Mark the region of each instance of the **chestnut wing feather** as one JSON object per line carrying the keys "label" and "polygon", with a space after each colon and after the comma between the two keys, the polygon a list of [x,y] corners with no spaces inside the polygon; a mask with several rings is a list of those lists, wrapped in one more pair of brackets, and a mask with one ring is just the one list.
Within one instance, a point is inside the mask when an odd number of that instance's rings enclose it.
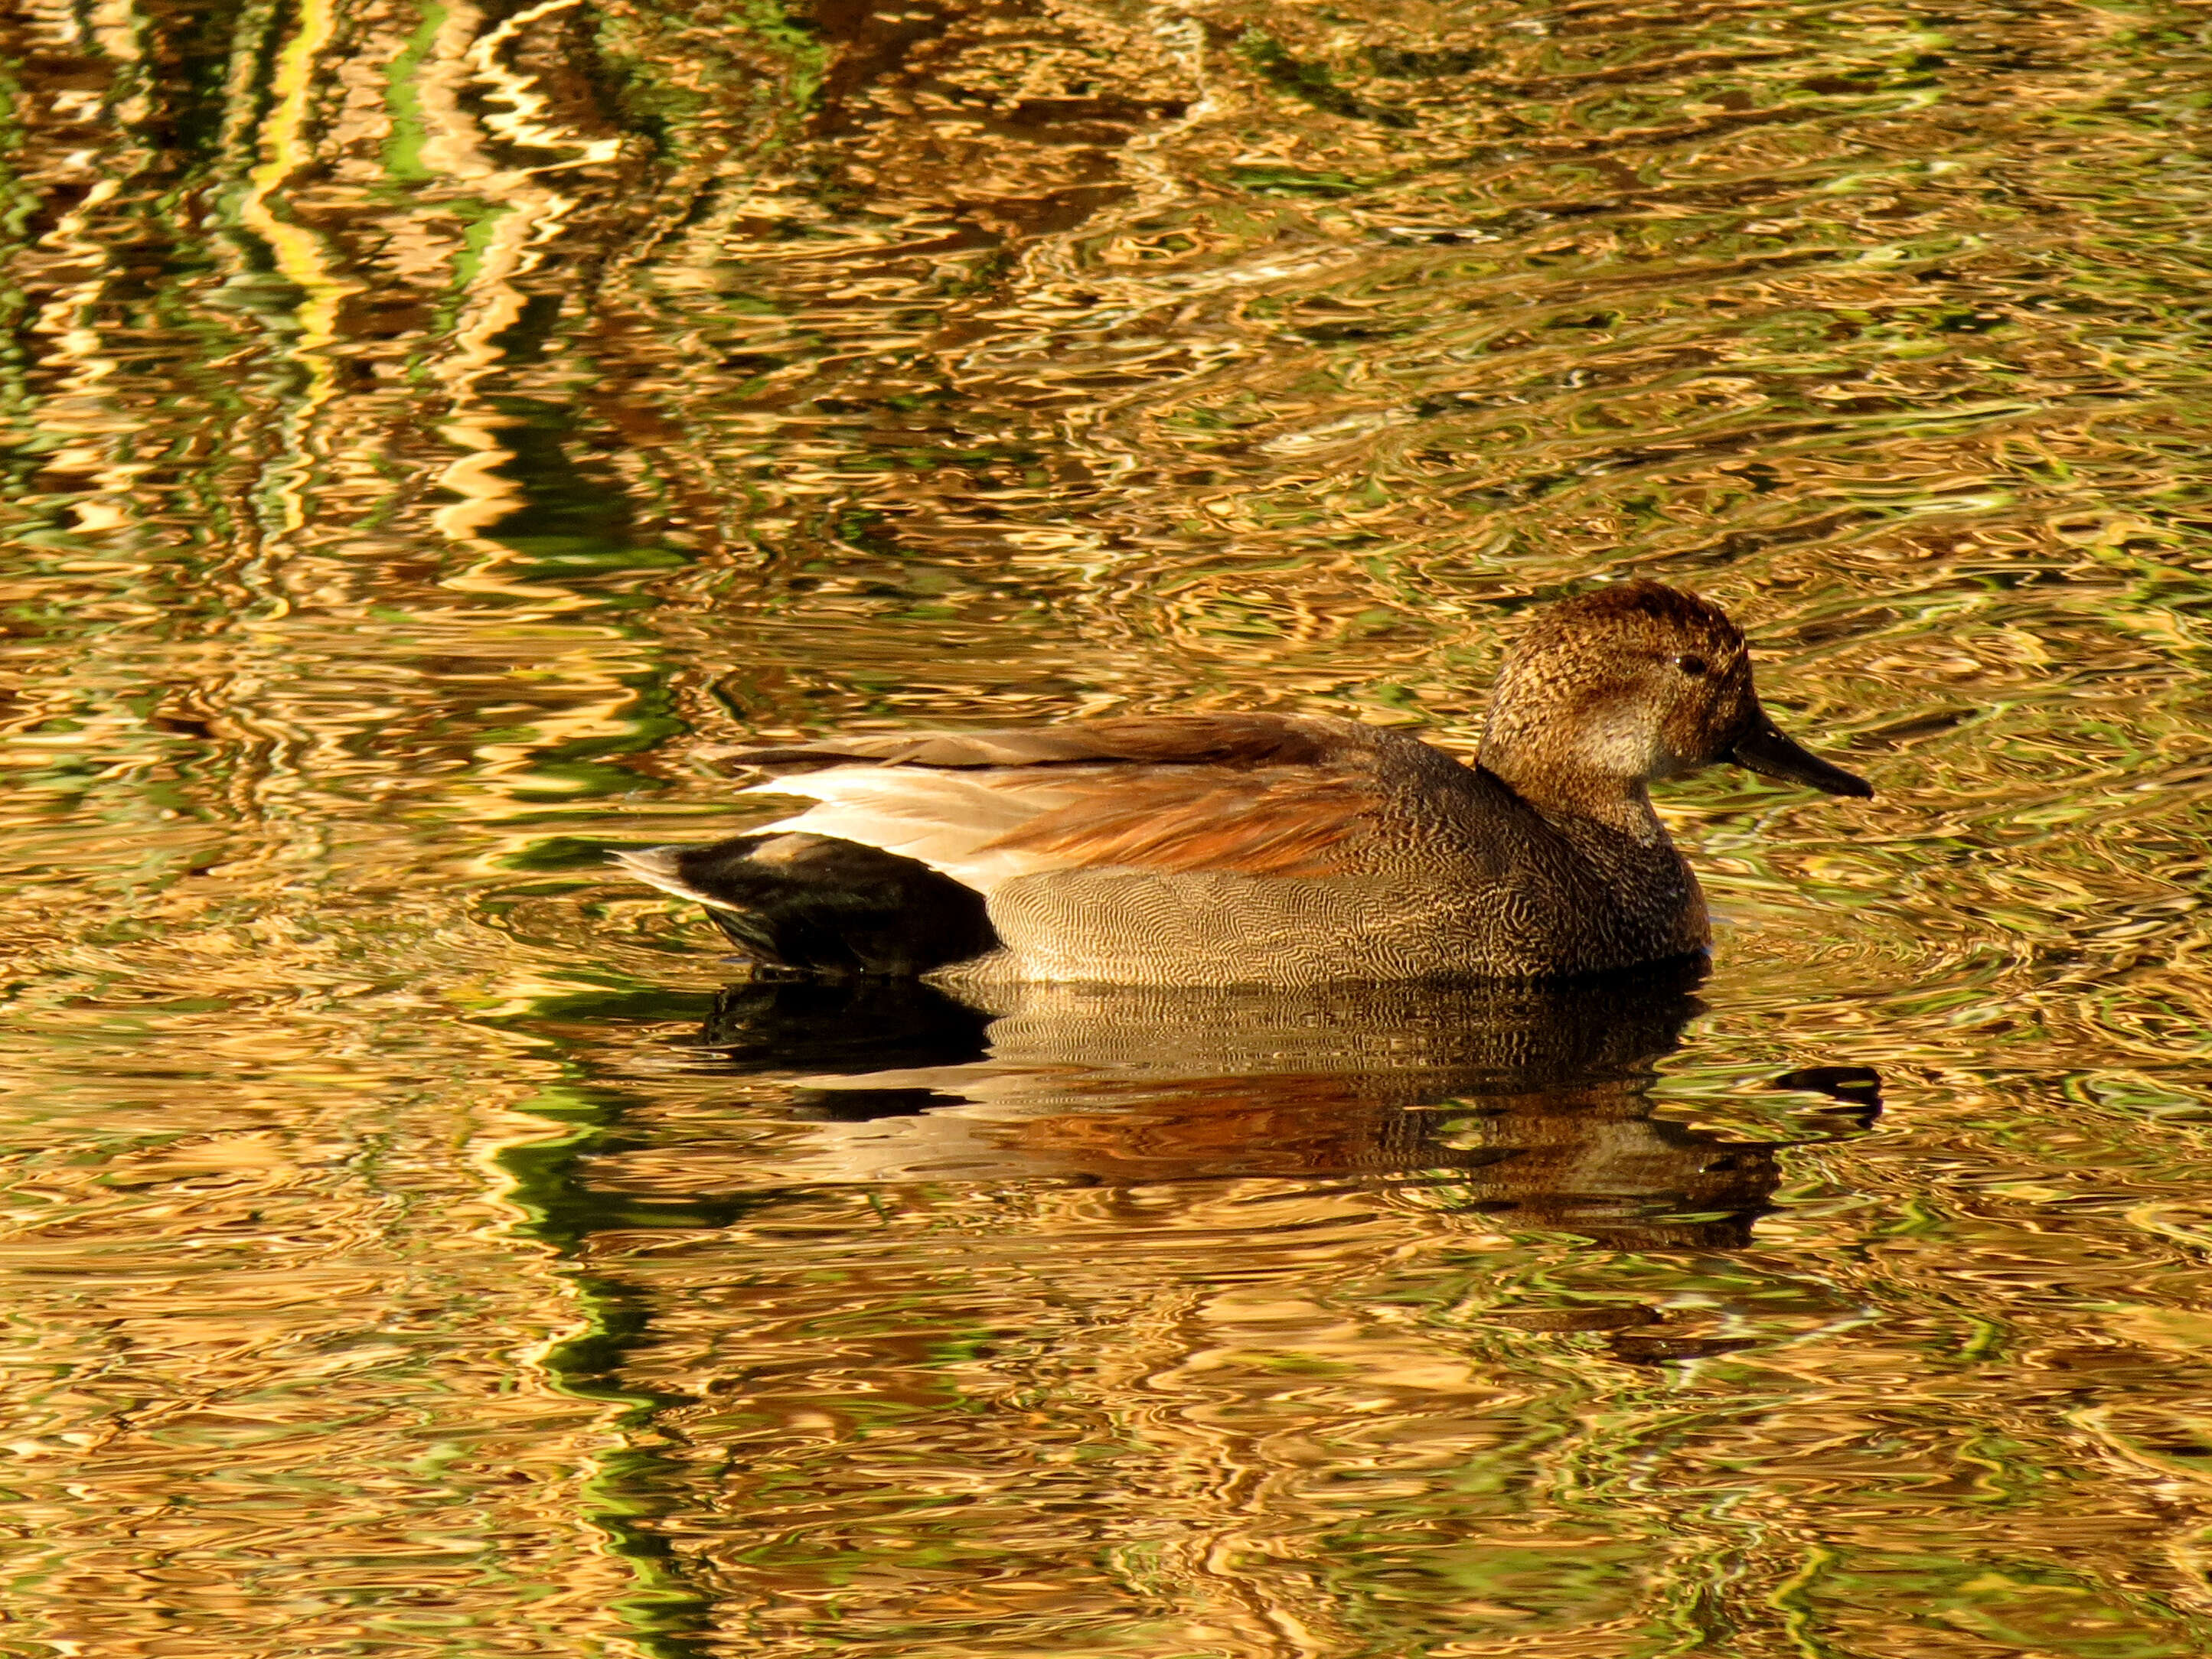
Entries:
{"label": "chestnut wing feather", "polygon": [[1138,768],[1085,778],[1073,787],[1073,798],[990,842],[988,848],[1066,868],[1130,866],[1175,872],[1218,871],[1255,875],[1312,877],[1339,872],[1356,841],[1374,830],[1380,796],[1370,780],[1332,775],[1309,767],[1245,771],[1205,768]]}
{"label": "chestnut wing feather", "polygon": [[773,826],[849,839],[919,860],[988,894],[1008,880],[1056,870],[1127,867],[1289,877],[1320,876],[1349,867],[1362,841],[1378,833],[1385,793],[1376,769],[1384,734],[1352,722],[1312,717],[1255,714],[1138,718],[1001,732],[872,735],[743,751],[741,757],[772,769],[801,768],[801,774],[755,787],[760,793],[811,794],[819,805]]}

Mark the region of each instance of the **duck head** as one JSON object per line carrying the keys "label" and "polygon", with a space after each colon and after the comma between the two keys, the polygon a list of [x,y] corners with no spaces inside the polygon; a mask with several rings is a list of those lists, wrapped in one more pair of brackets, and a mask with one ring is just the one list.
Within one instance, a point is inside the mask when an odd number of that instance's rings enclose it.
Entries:
{"label": "duck head", "polygon": [[1689,592],[1640,579],[1610,586],[1547,608],[1507,659],[1495,691],[1478,759],[1540,809],[1569,811],[1656,831],[1644,787],[1651,780],[1684,775],[1721,762],[1838,795],[1871,798],[1868,782],[1808,751],[1778,729],[1756,697],[1745,637],[1719,607]]}

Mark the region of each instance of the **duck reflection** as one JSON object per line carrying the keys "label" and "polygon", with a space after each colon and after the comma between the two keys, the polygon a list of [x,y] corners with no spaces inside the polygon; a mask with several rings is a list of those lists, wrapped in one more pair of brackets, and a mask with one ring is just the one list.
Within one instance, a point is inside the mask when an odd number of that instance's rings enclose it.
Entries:
{"label": "duck reflection", "polygon": [[[1694,966],[1624,978],[1548,986],[1340,986],[1302,992],[1164,990],[1102,986],[1024,987],[980,1009],[922,983],[750,983],[725,991],[701,1039],[733,1071],[782,1073],[812,1130],[780,1174],[793,1182],[1042,1180],[1121,1186],[1238,1178],[1297,1178],[1425,1185],[1440,1202],[1518,1228],[1563,1231],[1622,1249],[1741,1248],[1779,1181],[1775,1144],[1731,1140],[1653,1115],[1654,1067],[1698,1010]],[[1872,1110],[1871,1073],[1826,1066],[1778,1080]]]}

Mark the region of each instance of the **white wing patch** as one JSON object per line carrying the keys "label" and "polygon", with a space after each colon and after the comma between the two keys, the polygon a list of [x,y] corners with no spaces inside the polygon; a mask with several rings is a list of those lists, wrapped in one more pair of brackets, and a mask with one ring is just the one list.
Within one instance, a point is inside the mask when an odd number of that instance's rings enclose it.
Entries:
{"label": "white wing patch", "polygon": [[1059,866],[1061,861],[1029,852],[991,850],[990,844],[1077,799],[1072,783],[1097,775],[1097,768],[1052,769],[1048,773],[994,769],[955,771],[919,768],[861,766],[833,768],[757,784],[743,793],[809,796],[817,804],[800,813],[763,826],[755,833],[801,831],[843,839],[916,860],[987,895],[1015,878]]}

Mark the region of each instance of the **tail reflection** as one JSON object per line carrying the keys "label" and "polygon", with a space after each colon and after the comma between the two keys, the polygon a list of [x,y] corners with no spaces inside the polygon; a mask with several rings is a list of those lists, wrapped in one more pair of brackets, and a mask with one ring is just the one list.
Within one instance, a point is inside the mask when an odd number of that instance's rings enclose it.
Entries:
{"label": "tail reflection", "polygon": [[[1698,1005],[1687,969],[1567,986],[1340,987],[1293,994],[1039,985],[1007,993],[1003,1006],[979,1012],[924,985],[745,985],[726,991],[702,1037],[739,1071],[779,1073],[799,1089],[800,1115],[816,1122],[801,1150],[777,1174],[792,1183],[1048,1180],[1128,1185],[1245,1177],[1370,1179],[1431,1185],[1444,1201],[1518,1227],[1569,1231],[1618,1249],[1741,1248],[1779,1181],[1774,1144],[1734,1141],[1652,1116],[1653,1061],[1674,1048]],[[1783,1085],[1819,1089],[1869,1112],[1871,1074],[1820,1067]]]}

